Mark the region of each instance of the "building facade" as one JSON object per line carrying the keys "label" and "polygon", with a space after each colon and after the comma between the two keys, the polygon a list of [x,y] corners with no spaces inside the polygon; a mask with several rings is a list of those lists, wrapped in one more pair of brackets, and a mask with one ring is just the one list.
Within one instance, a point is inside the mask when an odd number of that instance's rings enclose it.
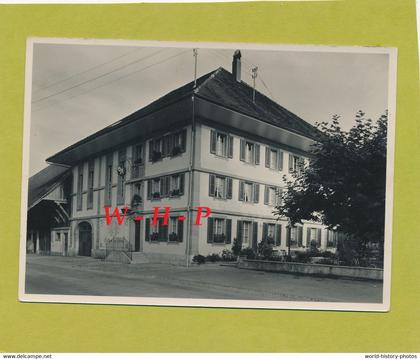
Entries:
{"label": "building facade", "polygon": [[[300,171],[308,156],[309,149],[315,138],[315,128],[240,80],[240,53],[236,52],[232,64],[232,73],[220,68],[168,94],[142,109],[50,157],[47,162],[68,166],[72,179],[71,202],[66,255],[83,255],[104,258],[114,246],[123,246],[130,254],[130,261],[143,256],[151,260],[188,264],[195,254],[221,253],[225,249],[231,249],[234,238],[240,238],[244,247],[257,248],[258,243],[264,239],[271,241],[278,252],[286,251],[290,243],[291,250],[308,250],[311,242],[323,250],[336,250],[337,233],[328,230],[320,223],[308,223],[291,228],[286,218],[277,220],[273,213],[274,207],[279,203],[287,179],[296,171]],[[170,207],[168,224],[164,225],[162,217],[155,226],[152,220],[156,206],[162,216],[166,207]],[[211,216],[201,219],[201,224],[195,224],[199,206],[211,208]],[[120,225],[115,217],[107,224],[106,211],[113,214],[116,207],[124,220]]]}

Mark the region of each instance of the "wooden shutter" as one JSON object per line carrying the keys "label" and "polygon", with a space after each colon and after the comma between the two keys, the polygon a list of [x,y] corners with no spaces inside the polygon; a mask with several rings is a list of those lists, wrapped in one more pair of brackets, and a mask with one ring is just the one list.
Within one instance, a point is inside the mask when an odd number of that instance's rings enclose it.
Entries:
{"label": "wooden shutter", "polygon": [[180,177],[180,185],[179,192],[180,190],[180,195],[183,195],[185,192],[185,173],[183,173],[179,175]]}
{"label": "wooden shutter", "polygon": [[152,162],[153,152],[153,140],[150,140],[149,143],[149,161]]}
{"label": "wooden shutter", "polygon": [[150,180],[147,180],[147,199],[149,199],[150,200],[152,196],[152,180],[148,179]]}
{"label": "wooden shutter", "polygon": [[261,164],[260,163],[260,145],[258,144],[254,144],[254,163],[257,165]]}
{"label": "wooden shutter", "polygon": [[226,219],[225,222],[226,226],[226,230],[225,232],[226,238],[225,242],[226,244],[230,244],[231,242],[231,234],[232,220],[230,219]]}
{"label": "wooden shutter", "polygon": [[263,223],[262,239],[264,242],[267,238],[268,234],[268,223]]}
{"label": "wooden shutter", "polygon": [[264,204],[267,205],[269,204],[269,187],[270,186],[266,185],[264,187]]}
{"label": "wooden shutter", "polygon": [[171,137],[167,135],[167,136],[162,137],[162,157],[164,157],[170,154],[169,151],[169,137]]}
{"label": "wooden shutter", "polygon": [[276,224],[275,227],[275,246],[280,246],[281,244],[281,224]]}
{"label": "wooden shutter", "polygon": [[277,169],[280,171],[284,170],[283,169],[283,158],[284,154],[283,151],[278,150],[277,153]]}
{"label": "wooden shutter", "polygon": [[311,228],[309,227],[308,226],[307,231],[306,246],[309,247],[310,247],[310,240]]}
{"label": "wooden shutter", "polygon": [[288,226],[286,228],[286,246],[288,247],[290,245],[291,235],[291,228],[292,227]]}
{"label": "wooden shutter", "polygon": [[239,200],[242,201],[244,200],[244,181],[239,181]]}
{"label": "wooden shutter", "polygon": [[301,247],[302,247],[303,228],[304,227],[298,226],[296,230],[297,230],[297,236],[298,246]]}
{"label": "wooden shutter", "polygon": [[179,220],[178,219],[177,230],[177,236],[178,242],[183,242],[183,226],[184,222]]}
{"label": "wooden shutter", "polygon": [[160,196],[163,197],[167,195],[165,192],[166,192],[166,182],[168,177],[166,176],[162,176],[164,177],[160,177]]}
{"label": "wooden shutter", "polygon": [[237,220],[237,240],[242,242],[242,236],[243,222],[239,220]]}
{"label": "wooden shutter", "polygon": [[256,222],[252,222],[252,246],[255,251],[257,249],[258,241],[258,223]]}
{"label": "wooden shutter", "polygon": [[254,203],[258,203],[259,201],[259,189],[260,185],[258,183],[254,183],[253,186],[253,201]]}
{"label": "wooden shutter", "polygon": [[229,135],[228,138],[228,156],[229,158],[233,158],[233,136]]}
{"label": "wooden shutter", "polygon": [[210,139],[210,153],[216,154],[216,132],[213,130],[211,130]]}
{"label": "wooden shutter", "polygon": [[232,182],[233,182],[231,177],[227,177],[226,180],[226,198],[228,199],[232,199]]}
{"label": "wooden shutter", "polygon": [[145,241],[150,241],[150,218],[146,218],[145,227]]}
{"label": "wooden shutter", "polygon": [[184,152],[186,151],[186,141],[187,131],[185,128],[181,133],[181,151]]}
{"label": "wooden shutter", "polygon": [[319,227],[317,230],[317,246],[320,247],[321,245],[321,230]]}
{"label": "wooden shutter", "polygon": [[209,174],[209,196],[214,197],[215,193],[215,175],[211,174]]}
{"label": "wooden shutter", "polygon": [[165,179],[164,183],[165,189],[165,196],[169,196],[170,192],[170,186],[171,176],[166,176],[164,177]]}
{"label": "wooden shutter", "polygon": [[269,168],[270,166],[270,149],[267,145],[265,148],[265,167]]}
{"label": "wooden shutter", "polygon": [[214,218],[210,217],[209,217],[207,223],[207,243],[212,243],[213,241],[213,226]]}
{"label": "wooden shutter", "polygon": [[293,155],[291,154],[289,154],[289,173],[293,172]]}
{"label": "wooden shutter", "polygon": [[282,197],[283,189],[278,187],[276,190],[277,194],[276,192],[276,206],[280,206],[282,203]]}
{"label": "wooden shutter", "polygon": [[240,159],[241,161],[245,161],[245,146],[246,144],[244,139],[240,139]]}

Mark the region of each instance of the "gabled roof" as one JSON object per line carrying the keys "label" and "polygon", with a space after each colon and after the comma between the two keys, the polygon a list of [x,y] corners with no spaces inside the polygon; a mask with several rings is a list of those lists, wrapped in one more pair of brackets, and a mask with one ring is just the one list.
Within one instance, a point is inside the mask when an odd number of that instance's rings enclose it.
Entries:
{"label": "gabled roof", "polygon": [[306,137],[312,139],[316,138],[317,130],[311,125],[296,115],[286,109],[263,94],[256,90],[254,104],[252,95],[253,89],[248,84],[243,81],[239,82],[235,80],[230,72],[221,67],[198,78],[194,87],[194,80],[174,90],[146,106],[122,119],[83,139],[48,158],[47,161],[53,163],[63,163],[59,161],[61,155],[95,139],[137,121],[141,121],[144,117],[193,95],[216,104],[292,132]]}
{"label": "gabled roof", "polygon": [[28,210],[38,203],[54,189],[60,184],[64,177],[66,177],[69,169],[67,167],[56,165],[50,165],[45,168],[29,178],[28,189]]}

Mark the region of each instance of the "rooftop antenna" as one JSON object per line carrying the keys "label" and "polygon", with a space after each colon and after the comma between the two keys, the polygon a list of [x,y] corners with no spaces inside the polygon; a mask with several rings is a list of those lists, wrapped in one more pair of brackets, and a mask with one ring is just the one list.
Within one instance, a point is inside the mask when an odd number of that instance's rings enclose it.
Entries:
{"label": "rooftop antenna", "polygon": [[255,103],[255,93],[256,83],[256,79],[258,75],[258,67],[256,66],[251,69],[253,82],[253,103]]}
{"label": "rooftop antenna", "polygon": [[196,88],[197,82],[197,61],[198,51],[195,47],[193,50],[194,62],[194,88]]}

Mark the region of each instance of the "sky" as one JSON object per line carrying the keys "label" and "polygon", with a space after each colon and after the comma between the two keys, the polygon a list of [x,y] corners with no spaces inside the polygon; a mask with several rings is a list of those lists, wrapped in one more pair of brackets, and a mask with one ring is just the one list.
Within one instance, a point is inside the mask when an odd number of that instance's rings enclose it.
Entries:
{"label": "sky", "polygon": [[[33,175],[47,165],[45,159],[68,146],[113,123],[173,90],[194,79],[194,58],[192,48],[145,47],[74,44],[45,44],[35,43],[33,55],[31,105],[29,174]],[[383,54],[361,53],[255,50],[242,49],[242,80],[252,85],[251,68],[258,66],[256,89],[312,124],[330,120],[334,114],[340,115],[342,128],[348,129],[353,125],[356,112],[362,110],[375,121],[388,107],[388,55]],[[197,67],[198,77],[216,69],[221,66],[230,71],[234,49],[212,49],[198,48]]]}

